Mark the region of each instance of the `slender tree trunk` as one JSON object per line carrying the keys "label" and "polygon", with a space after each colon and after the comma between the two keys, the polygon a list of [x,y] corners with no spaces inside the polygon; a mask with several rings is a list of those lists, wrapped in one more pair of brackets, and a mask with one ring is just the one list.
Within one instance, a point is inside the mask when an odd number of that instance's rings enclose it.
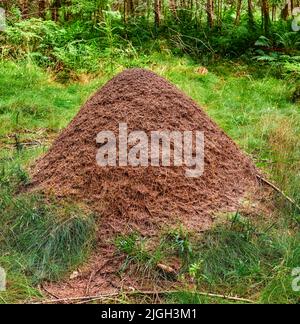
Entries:
{"label": "slender tree trunk", "polygon": [[159,0],[154,0],[154,8],[155,24],[155,25],[157,29],[160,25],[161,21],[161,1]]}
{"label": "slender tree trunk", "polygon": [[222,17],[223,11],[222,13],[223,7],[223,0],[218,0],[218,25],[221,31],[222,27]]}
{"label": "slender tree trunk", "polygon": [[269,4],[268,0],[262,0],[262,11],[263,25],[264,31],[266,35],[269,33],[270,20],[269,9]]}
{"label": "slender tree trunk", "polygon": [[134,4],[133,0],[127,0],[127,8],[128,14],[133,15],[134,13],[135,7],[134,9]]}
{"label": "slender tree trunk", "polygon": [[21,15],[23,19],[29,18],[29,7],[28,0],[22,0],[20,1],[21,11]]}
{"label": "slender tree trunk", "polygon": [[[71,11],[70,11],[72,4],[72,0],[65,0],[64,3],[64,20],[66,21],[70,21],[71,19]],[[94,17],[94,19],[93,19],[95,23],[96,23],[98,16],[99,10],[98,6],[97,9],[95,11],[93,15]]]}
{"label": "slender tree trunk", "polygon": [[248,23],[250,28],[253,29],[255,25],[254,20],[253,9],[253,5],[252,0],[248,0]]}
{"label": "slender tree trunk", "polygon": [[241,16],[242,2],[242,0],[238,0],[237,3],[236,19],[235,22],[236,25],[239,25]]}
{"label": "slender tree trunk", "polygon": [[293,0],[288,0],[288,6],[289,14],[292,15],[293,7]]}
{"label": "slender tree trunk", "polygon": [[213,0],[207,0],[207,16],[208,24],[209,28],[213,28],[214,24],[214,4]]}
{"label": "slender tree trunk", "polygon": [[289,6],[287,3],[283,9],[282,8],[281,14],[281,18],[285,20],[287,20],[289,16]]}
{"label": "slender tree trunk", "polygon": [[44,19],[45,18],[46,6],[46,0],[41,0],[38,2],[39,8],[39,17]]}
{"label": "slender tree trunk", "polygon": [[272,5],[272,21],[274,22],[276,19],[277,10],[277,6],[276,5]]}
{"label": "slender tree trunk", "polygon": [[62,3],[62,0],[55,0],[52,5],[52,20],[54,21],[58,21],[59,19],[59,11],[61,7]]}
{"label": "slender tree trunk", "polygon": [[125,8],[127,8],[126,4],[126,0],[123,0],[123,7],[124,21],[125,25],[127,22],[127,9]]}
{"label": "slender tree trunk", "polygon": [[169,6],[170,10],[175,18],[177,18],[177,9],[176,0],[169,0]]}

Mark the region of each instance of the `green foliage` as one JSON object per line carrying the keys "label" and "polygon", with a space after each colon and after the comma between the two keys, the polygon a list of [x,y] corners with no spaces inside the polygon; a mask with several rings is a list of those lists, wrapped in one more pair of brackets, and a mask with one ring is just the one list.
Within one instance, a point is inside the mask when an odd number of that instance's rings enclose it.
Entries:
{"label": "green foliage", "polygon": [[193,253],[191,244],[189,238],[189,233],[185,230],[182,228],[178,229],[175,229],[166,235],[164,244],[168,244],[173,253],[177,254],[180,258],[184,260],[184,261],[189,260],[192,254]]}
{"label": "green foliage", "polygon": [[38,60],[44,60],[46,61],[51,59],[45,55],[57,44],[57,41],[64,38],[65,30],[60,28],[55,22],[49,21],[44,21],[40,19],[32,18],[33,19],[17,22],[12,26],[8,26],[5,32],[0,34],[2,44],[1,49],[1,53],[2,57],[23,58]]}
{"label": "green foliage", "polygon": [[59,15],[55,21],[50,20],[51,16],[49,11],[44,18],[14,19],[15,15],[10,15],[9,24],[5,32],[0,33],[1,46],[0,51],[2,59],[25,60],[64,74],[63,79],[67,79],[66,74],[79,73],[96,73],[102,69],[102,61],[108,59],[110,63],[109,72],[113,73],[115,61],[121,57],[125,59],[136,61],[138,56],[156,51],[167,52],[172,52],[177,55],[189,54],[198,59],[208,59],[213,60],[220,56],[250,58],[255,56],[255,49],[263,50],[266,54],[259,54],[261,61],[274,61],[273,52],[285,55],[298,55],[299,49],[299,33],[291,31],[291,21],[285,22],[278,20],[273,22],[267,36],[261,36],[263,32],[260,22],[261,16],[257,14],[253,16],[254,21],[250,23],[248,15],[243,10],[240,21],[236,23],[236,8],[232,6],[223,8],[222,14],[217,9],[215,25],[212,29],[207,24],[201,9],[182,8],[179,5],[176,14],[165,4],[163,11],[163,20],[160,26],[155,25],[151,3],[143,4],[132,11],[124,13],[124,8],[118,5],[113,1],[99,1],[73,0],[64,4],[58,10]]}
{"label": "green foliage", "polygon": [[[147,269],[147,275],[151,270],[151,276],[157,279],[158,263],[168,264],[168,260],[177,255],[181,261],[181,267],[178,277],[184,283],[186,279],[190,278],[188,282],[194,282],[195,286],[194,290],[175,293],[170,294],[166,299],[171,302],[186,303],[231,303],[226,299],[201,296],[196,291],[206,291],[221,295],[233,296],[237,295],[260,303],[296,303],[298,299],[298,294],[292,290],[292,271],[300,261],[300,247],[299,225],[293,222],[283,225],[283,219],[254,222],[238,213],[231,217],[224,223],[203,234],[199,237],[191,236],[184,239],[186,243],[182,244],[182,229],[172,231],[162,236],[159,244],[154,244],[150,239],[142,238],[136,233],[118,237],[116,241],[117,248],[128,256],[123,269],[129,266],[138,266],[138,271],[144,273]],[[188,253],[182,253],[182,246],[188,246]]]}
{"label": "green foliage", "polygon": [[[96,81],[88,83],[83,79],[84,83],[74,83],[64,87],[53,81],[53,76],[47,74],[32,64],[17,64],[6,61],[0,63],[0,72],[1,76],[0,81],[0,131],[1,141],[10,143],[14,142],[12,138],[14,133],[18,133],[21,141],[41,140],[43,134],[59,130],[67,125],[81,105],[94,90],[101,84]],[[11,137],[5,139],[5,135]],[[30,129],[31,133],[25,132]],[[105,78],[100,81],[105,82]]]}
{"label": "green foliage", "polygon": [[147,246],[147,239],[142,237],[137,233],[130,233],[126,235],[121,235],[117,237],[115,241],[115,245],[119,251],[127,255],[126,259],[120,271],[122,272],[129,268],[137,270],[144,273],[144,275],[149,275],[150,272],[156,276],[159,275],[156,268],[157,264],[162,260],[163,256],[163,252],[161,248],[159,248],[154,251],[149,250]]}
{"label": "green foliage", "polygon": [[236,216],[229,225],[218,227],[205,235],[199,247],[199,255],[196,259],[201,259],[202,265],[197,277],[200,283],[206,283],[212,288],[219,286],[230,288],[231,292],[239,294],[255,295],[257,290],[261,290],[261,301],[266,302],[277,303],[280,294],[272,293],[270,287],[285,292],[280,301],[286,303],[291,303],[297,301],[297,294],[292,291],[291,282],[291,274],[293,269],[299,261],[299,252],[296,246],[299,246],[300,240],[298,229],[296,227],[293,235],[274,224],[265,228],[258,227],[248,221],[241,220],[240,215],[237,219]]}

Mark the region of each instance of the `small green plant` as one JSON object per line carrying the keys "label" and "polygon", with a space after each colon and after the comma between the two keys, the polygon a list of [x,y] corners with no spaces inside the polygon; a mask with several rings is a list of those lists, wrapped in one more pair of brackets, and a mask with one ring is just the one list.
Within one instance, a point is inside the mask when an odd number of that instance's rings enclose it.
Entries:
{"label": "small green plant", "polygon": [[118,249],[122,252],[127,254],[130,255],[134,254],[138,247],[137,248],[139,237],[137,233],[131,233],[133,234],[126,235],[122,235],[117,237],[115,241],[115,244]]}
{"label": "small green plant", "polygon": [[187,261],[188,261],[191,256],[193,252],[191,243],[189,239],[189,235],[188,231],[187,231],[181,227],[180,228],[170,232],[167,236],[167,238],[175,252],[183,259]]}
{"label": "small green plant", "polygon": [[198,262],[192,263],[189,267],[189,274],[194,280],[198,278],[199,276],[200,271],[201,273],[203,261],[201,260],[196,261]]}

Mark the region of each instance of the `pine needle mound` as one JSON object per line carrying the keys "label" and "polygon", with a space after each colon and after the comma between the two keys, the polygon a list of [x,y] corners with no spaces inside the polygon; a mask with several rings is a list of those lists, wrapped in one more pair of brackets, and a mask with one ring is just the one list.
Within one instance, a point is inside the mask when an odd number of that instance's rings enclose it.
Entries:
{"label": "pine needle mound", "polygon": [[[247,192],[257,185],[256,176],[257,172],[252,162],[224,132],[216,125],[196,103],[163,78],[149,71],[141,69],[130,69],[116,76],[103,87],[85,104],[71,123],[59,136],[47,154],[38,161],[33,171],[33,186],[61,197],[70,197],[85,202],[100,215],[104,223],[115,231],[122,231],[126,226],[149,233],[159,227],[177,223],[183,224],[188,227],[201,230],[209,228],[212,223],[213,215],[217,212],[228,212],[236,210]],[[97,145],[96,140],[97,134],[102,131],[111,131],[118,137],[119,123],[128,123],[128,132],[142,130],[148,134],[152,131],[164,130],[177,131],[203,131],[205,135],[205,167],[203,176],[196,178],[189,178],[185,175],[186,167],[151,167],[99,167],[96,162]]]}

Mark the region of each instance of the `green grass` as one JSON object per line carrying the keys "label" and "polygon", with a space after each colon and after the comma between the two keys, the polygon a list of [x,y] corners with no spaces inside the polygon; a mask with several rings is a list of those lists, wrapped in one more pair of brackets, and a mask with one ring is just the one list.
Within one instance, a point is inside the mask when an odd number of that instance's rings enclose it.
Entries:
{"label": "green grass", "polygon": [[190,236],[180,229],[163,234],[161,240],[157,245],[149,239],[142,238],[135,234],[119,237],[116,242],[116,247],[128,256],[123,266],[136,265],[140,273],[146,272],[147,269],[152,271],[152,277],[155,281],[168,277],[157,268],[159,262],[172,267],[172,258],[176,257],[182,267],[176,278],[184,285],[189,283],[190,292],[186,290],[178,293],[170,293],[166,298],[166,302],[187,303],[229,303],[236,302],[226,298],[205,296],[198,294],[198,292],[230,296],[236,296],[250,300],[254,303],[279,303],[294,304],[299,302],[299,293],[292,291],[292,271],[300,263],[300,241],[299,228],[296,223],[292,222],[285,228],[280,221],[270,225],[270,221],[253,222],[239,214],[228,217],[227,221],[200,236]]}
{"label": "green grass", "polygon": [[44,72],[35,66],[23,64],[18,65],[8,61],[0,63],[0,136],[3,136],[20,131],[28,130],[32,131],[40,129],[44,129],[56,132],[66,126],[81,105],[104,80],[95,80],[86,84],[78,83],[74,83],[64,86],[52,80],[53,76]]}
{"label": "green grass", "polygon": [[[94,77],[83,75],[76,77],[79,81],[60,84],[54,75],[32,65],[3,61],[0,65],[0,170],[0,265],[6,268],[8,273],[8,292],[0,294],[0,302],[16,302],[41,297],[35,285],[45,279],[57,280],[74,269],[85,260],[92,246],[95,225],[92,217],[83,207],[36,194],[16,194],[16,187],[29,181],[28,170],[31,163],[46,150],[54,136],[69,123],[85,100],[99,87],[109,79],[111,68],[114,74],[127,67],[139,66],[149,68],[164,76],[197,101],[214,120],[253,158],[258,166],[283,190],[300,204],[300,184],[300,117],[299,106],[291,103],[290,99],[295,86],[287,79],[278,78],[266,68],[246,65],[240,62],[220,62],[207,66],[209,73],[205,77],[197,73],[198,64],[186,57],[177,58],[166,54],[154,54],[148,57],[136,58],[132,61],[120,58],[112,68],[110,62],[102,62],[103,69]],[[292,269],[300,266],[299,213],[283,200],[278,198],[277,218],[259,217],[251,222],[241,215],[237,215],[226,222],[199,237],[192,237],[182,229],[173,231],[168,229],[155,249],[149,250],[147,238],[141,239],[137,233],[117,238],[115,244],[120,251],[128,255],[124,268],[136,264],[138,269],[158,279],[156,264],[173,256],[180,259],[183,266],[181,280],[192,280],[197,290],[229,294],[235,294],[258,302],[283,303],[299,303],[300,294],[291,291]],[[166,296],[166,301],[186,303],[225,303],[229,301],[200,296],[191,291]],[[43,145],[25,146],[21,144],[38,140]],[[17,151],[15,144],[15,133],[21,145]]]}
{"label": "green grass", "polygon": [[36,286],[44,280],[58,280],[81,263],[85,261],[92,248],[96,229],[93,215],[83,207],[66,201],[59,201],[52,197],[45,197],[38,193],[30,193],[16,194],[15,189],[28,183],[29,179],[27,172],[22,168],[21,163],[26,164],[29,152],[25,151],[12,153],[7,162],[1,157],[0,188],[0,264],[7,272],[7,292],[0,293],[0,302],[9,303],[29,300],[42,297]]}

